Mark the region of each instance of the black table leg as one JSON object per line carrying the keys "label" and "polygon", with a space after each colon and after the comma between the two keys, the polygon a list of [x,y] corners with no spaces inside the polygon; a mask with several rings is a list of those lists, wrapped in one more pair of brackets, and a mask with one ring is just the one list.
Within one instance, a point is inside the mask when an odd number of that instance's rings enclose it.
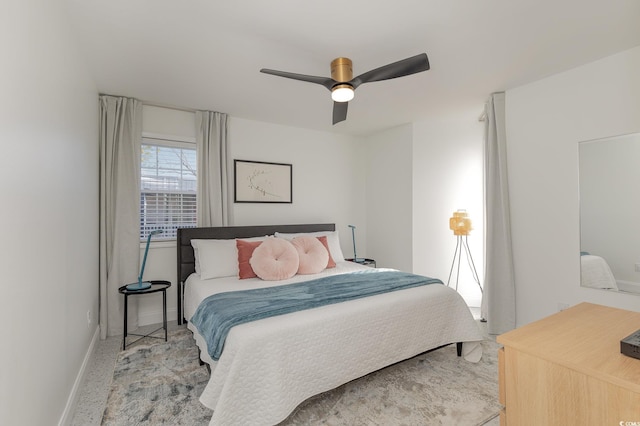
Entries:
{"label": "black table leg", "polygon": [[124,293],[124,320],[123,341],[123,345],[122,349],[125,350],[126,348],[127,326],[128,327],[127,323],[128,313],[128,295]]}
{"label": "black table leg", "polygon": [[165,343],[168,339],[167,324],[167,316],[166,297],[166,290],[162,291],[163,297],[163,325],[165,333]]}

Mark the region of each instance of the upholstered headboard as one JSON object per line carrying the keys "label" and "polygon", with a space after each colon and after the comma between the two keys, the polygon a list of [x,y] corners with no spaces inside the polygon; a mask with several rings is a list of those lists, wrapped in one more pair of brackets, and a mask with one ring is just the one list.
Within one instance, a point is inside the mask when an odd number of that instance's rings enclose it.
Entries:
{"label": "upholstered headboard", "polygon": [[177,230],[177,273],[178,293],[177,297],[178,321],[179,325],[183,323],[183,304],[182,300],[184,283],[190,274],[195,273],[195,260],[194,251],[190,241],[193,239],[226,239],[245,238],[269,235],[273,235],[275,232],[290,233],[327,231],[335,231],[335,224],[293,224],[291,225],[270,225],[248,226],[215,227],[193,228],[182,228]]}

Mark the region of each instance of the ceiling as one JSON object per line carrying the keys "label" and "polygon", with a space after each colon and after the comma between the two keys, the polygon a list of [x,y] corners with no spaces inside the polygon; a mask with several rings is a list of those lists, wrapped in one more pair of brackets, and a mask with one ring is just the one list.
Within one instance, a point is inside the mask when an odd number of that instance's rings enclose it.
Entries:
{"label": "ceiling", "polygon": [[[200,0],[112,0],[106,1],[66,0],[72,28],[100,93],[134,97],[158,105],[221,111],[235,117],[353,135],[365,135],[405,123],[456,114],[480,114],[489,93],[510,89],[636,46],[640,45],[640,0],[396,0],[387,2],[367,0],[328,0],[312,2],[298,0],[228,1]],[[424,52],[429,56],[431,70],[406,77],[361,85],[350,103],[347,121],[331,125],[331,94],[322,86],[259,73],[261,68],[330,77],[329,63],[339,55],[353,59],[354,75]]]}

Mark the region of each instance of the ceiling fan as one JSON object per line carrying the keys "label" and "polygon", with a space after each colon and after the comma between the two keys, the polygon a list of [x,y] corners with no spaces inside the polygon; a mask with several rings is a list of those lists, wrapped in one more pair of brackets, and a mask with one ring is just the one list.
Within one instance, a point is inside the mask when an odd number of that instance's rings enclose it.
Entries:
{"label": "ceiling fan", "polygon": [[352,61],[348,58],[336,58],[331,63],[331,77],[320,77],[262,68],[260,72],[273,75],[322,85],[332,92],[332,98],[334,102],[333,111],[333,124],[346,120],[347,115],[348,101],[353,99],[355,89],[365,83],[380,81],[406,76],[420,72],[429,70],[430,67],[426,52],[418,55],[380,67],[353,78]]}

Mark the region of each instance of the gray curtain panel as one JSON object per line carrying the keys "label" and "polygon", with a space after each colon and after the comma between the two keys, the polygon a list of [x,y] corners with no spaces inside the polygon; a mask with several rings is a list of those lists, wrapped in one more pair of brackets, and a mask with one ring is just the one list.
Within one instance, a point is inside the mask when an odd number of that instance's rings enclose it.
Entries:
{"label": "gray curtain panel", "polygon": [[493,93],[485,105],[485,215],[486,221],[484,289],[482,303],[482,316],[487,320],[488,332],[492,334],[500,334],[515,328],[516,321],[514,272],[511,237],[509,191],[507,175],[507,149],[505,117],[505,93]]}
{"label": "gray curtain panel", "polygon": [[197,170],[197,225],[202,227],[213,226],[227,226],[233,224],[232,215],[233,198],[232,185],[232,168],[230,164],[228,140],[227,136],[228,130],[227,114],[208,111],[196,111]]}
{"label": "gray curtain panel", "polygon": [[[134,99],[103,95],[99,97],[100,113],[99,123],[100,161],[100,275],[99,279],[100,293],[100,325],[101,339],[123,333],[123,296],[117,291],[120,286],[137,281],[140,255],[139,211],[140,197],[140,145],[142,133],[142,103]],[[132,329],[137,328],[137,303],[133,297],[128,306],[128,326]]]}

